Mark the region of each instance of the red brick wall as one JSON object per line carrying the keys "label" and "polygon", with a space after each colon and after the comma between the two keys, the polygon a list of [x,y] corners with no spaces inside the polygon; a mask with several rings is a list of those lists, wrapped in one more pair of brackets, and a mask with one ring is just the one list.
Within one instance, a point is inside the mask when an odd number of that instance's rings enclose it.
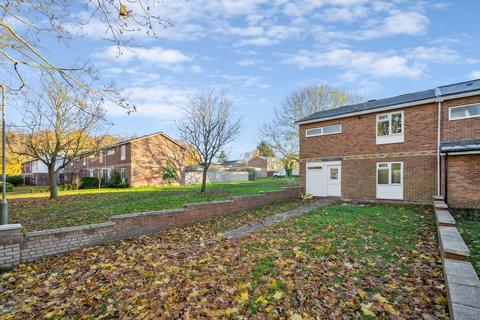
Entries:
{"label": "red brick wall", "polygon": [[[20,234],[20,225],[13,231],[0,229],[0,269],[13,267],[21,262],[30,262],[51,255],[59,254],[103,243],[156,232],[165,229],[184,225],[222,215],[232,214],[273,203],[298,199],[301,188],[297,186],[278,191],[273,191],[251,196],[240,196],[234,197],[230,200],[188,204],[184,208],[179,209],[114,216],[111,221],[103,223],[38,231]],[[13,227],[16,225],[7,225]]]}
{"label": "red brick wall", "polygon": [[134,187],[141,186],[156,186],[166,184],[163,180],[163,168],[169,161],[173,163],[177,170],[177,182],[180,183],[185,164],[187,157],[187,150],[176,143],[167,138],[162,135],[156,135],[136,141],[132,141],[131,146],[131,162],[132,168],[130,185]]}
{"label": "red brick wall", "polygon": [[448,205],[452,207],[473,208],[480,208],[480,154],[474,155],[466,155],[448,156],[448,173],[447,177],[448,189],[447,199]]}
{"label": "red brick wall", "polygon": [[376,162],[385,162],[402,161],[404,170],[403,183],[404,200],[410,202],[430,202],[433,194],[435,193],[435,177],[432,173],[436,171],[436,156],[414,156],[410,157],[380,158],[346,160],[342,161],[342,198],[353,200],[376,200]]}
{"label": "red brick wall", "polygon": [[476,97],[471,97],[446,101],[443,103],[442,110],[442,141],[466,140],[471,139],[480,139],[480,117],[476,118],[465,119],[455,120],[449,120],[449,107],[456,106],[465,105],[475,103],[480,103],[480,96],[474,96]]}
{"label": "red brick wall", "polygon": [[[436,105],[431,103],[413,107],[395,110],[398,111],[404,110],[405,126],[404,143],[388,144],[376,145],[376,115],[384,112],[375,113],[332,120],[302,125],[300,127],[300,159],[346,156],[398,152],[436,150],[437,142],[437,110]],[[305,130],[309,128],[328,126],[335,124],[342,124],[342,133],[330,135],[311,137],[305,137]]]}

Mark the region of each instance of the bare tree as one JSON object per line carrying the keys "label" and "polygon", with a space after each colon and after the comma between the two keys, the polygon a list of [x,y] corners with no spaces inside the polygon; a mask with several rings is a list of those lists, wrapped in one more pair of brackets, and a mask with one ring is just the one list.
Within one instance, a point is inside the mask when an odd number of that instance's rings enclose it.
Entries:
{"label": "bare tree", "polygon": [[120,45],[129,43],[129,35],[137,35],[141,33],[154,36],[156,30],[174,25],[169,20],[162,17],[157,13],[162,10],[160,0],[88,0],[84,1],[66,0],[37,0],[33,1],[15,0],[0,1],[0,70],[5,76],[2,81],[10,92],[19,95],[26,91],[31,95],[35,94],[39,95],[38,79],[48,77],[50,82],[55,82],[59,85],[68,85],[74,90],[80,90],[96,99],[100,96],[124,108],[131,112],[135,110],[134,106],[128,103],[113,83],[102,83],[92,65],[78,63],[67,66],[60,66],[47,57],[48,49],[43,45],[50,41],[53,35],[60,41],[67,42],[74,37],[82,36],[82,31],[90,26],[95,25],[96,32],[104,32],[104,39],[118,46],[120,55]]}
{"label": "bare tree", "polygon": [[94,137],[103,122],[104,116],[103,109],[98,101],[85,100],[85,96],[73,93],[67,85],[57,86],[49,82],[43,82],[43,92],[36,100],[25,106],[23,122],[23,133],[17,136],[23,140],[14,144],[22,146],[11,151],[34,159],[38,159],[47,166],[50,186],[50,199],[58,197],[57,186],[58,173],[68,165],[82,153],[95,147],[101,142]]}
{"label": "bare tree", "polygon": [[275,152],[281,156],[287,174],[290,174],[295,164],[299,159],[299,133],[298,126],[294,123],[300,119],[316,112],[339,107],[358,102],[361,100],[361,96],[348,92],[348,91],[324,85],[311,85],[295,91],[288,96],[280,107],[276,108],[273,119],[269,122],[264,124],[261,130],[262,139],[266,139]]}
{"label": "bare tree", "polygon": [[222,90],[218,90],[211,88],[205,92],[195,95],[190,105],[185,108],[185,119],[178,126],[179,136],[192,147],[191,156],[197,164],[203,168],[201,192],[205,192],[206,188],[207,172],[214,158],[216,158],[222,148],[227,144],[234,141],[240,130],[241,126],[241,119],[233,119],[231,113],[231,107],[232,103]]}

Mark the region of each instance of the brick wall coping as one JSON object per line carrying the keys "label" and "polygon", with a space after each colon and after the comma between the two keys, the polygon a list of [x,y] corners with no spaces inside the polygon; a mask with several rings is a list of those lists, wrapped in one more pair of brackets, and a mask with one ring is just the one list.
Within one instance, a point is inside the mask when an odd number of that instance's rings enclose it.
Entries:
{"label": "brick wall coping", "polygon": [[65,233],[78,232],[108,227],[114,227],[116,223],[112,222],[106,222],[102,223],[92,224],[76,226],[60,228],[50,229],[37,231],[33,231],[25,233],[25,236],[30,238],[33,237],[53,235],[56,235]]}
{"label": "brick wall coping", "polygon": [[467,257],[470,255],[469,249],[463,240],[456,227],[439,226],[438,228],[440,245],[444,253],[457,255]]}
{"label": "brick wall coping", "polygon": [[197,206],[205,205],[206,203],[211,204],[224,204],[233,202],[235,200],[229,199],[225,200],[220,200],[214,201],[204,202],[188,203],[184,205],[184,208],[192,207]]}
{"label": "brick wall coping", "polygon": [[[477,319],[480,312],[480,282],[476,273],[471,263],[466,261],[461,261],[469,254],[469,250],[458,231],[456,227],[452,226],[456,222],[448,210],[448,206],[445,208],[439,209],[435,207],[435,212],[441,257],[447,293],[447,299],[451,319],[458,320],[472,320]],[[438,197],[434,197],[435,202],[435,206],[444,203],[439,201]],[[446,224],[451,226],[444,226]]]}
{"label": "brick wall coping", "polygon": [[0,231],[6,231],[19,229],[23,226],[20,224],[7,224],[5,225],[0,225]]}
{"label": "brick wall coping", "polygon": [[261,191],[260,194],[253,195],[249,195],[233,196],[230,198],[233,200],[240,200],[249,198],[262,197],[263,195],[263,191]]}
{"label": "brick wall coping", "polygon": [[151,216],[160,215],[164,214],[179,213],[185,211],[185,209],[181,208],[177,208],[179,209],[168,209],[166,210],[152,211],[135,213],[118,215],[115,215],[109,218],[112,220],[117,220],[133,218]]}

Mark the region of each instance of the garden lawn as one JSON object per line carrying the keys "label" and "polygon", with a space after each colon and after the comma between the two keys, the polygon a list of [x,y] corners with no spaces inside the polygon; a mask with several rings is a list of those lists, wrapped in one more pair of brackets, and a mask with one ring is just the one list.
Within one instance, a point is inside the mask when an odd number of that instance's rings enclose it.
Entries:
{"label": "garden lawn", "polygon": [[220,319],[252,319],[379,318],[447,319],[446,298],[432,209],[428,207],[406,206],[364,206],[342,205],[319,208],[303,216],[292,219],[248,235],[238,240],[229,240],[222,237],[224,231],[298,205],[290,203],[272,206],[226,217],[221,217],[152,235],[92,248],[18,267],[0,277],[0,312],[19,318],[84,318],[195,319],[215,318]]}
{"label": "garden lawn", "polygon": [[457,226],[462,237],[470,250],[470,256],[467,260],[471,262],[475,269],[478,275],[480,276],[480,214],[478,212],[476,218],[460,217],[456,217]]}
{"label": "garden lawn", "polygon": [[9,205],[10,223],[19,223],[23,225],[25,231],[39,230],[103,222],[107,221],[113,215],[178,208],[188,203],[200,202],[227,199],[235,195],[247,195],[256,194],[260,191],[268,191],[279,190],[283,187],[297,184],[297,179],[281,179],[268,178],[245,182],[213,183],[207,185],[207,192],[203,194],[199,192],[200,185],[132,188],[126,189],[97,189],[62,191],[58,199],[52,200],[48,199],[48,193],[37,193],[25,194],[24,187],[20,193],[9,195]]}

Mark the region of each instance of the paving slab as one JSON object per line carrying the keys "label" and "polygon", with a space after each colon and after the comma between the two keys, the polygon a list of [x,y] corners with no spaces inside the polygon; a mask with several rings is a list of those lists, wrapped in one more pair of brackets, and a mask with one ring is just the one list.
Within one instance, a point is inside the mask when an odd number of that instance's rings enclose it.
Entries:
{"label": "paving slab", "polygon": [[[475,308],[480,308],[480,287],[476,286],[463,285],[455,283],[448,283],[448,290],[450,301],[450,303],[455,304],[459,304]],[[480,313],[479,316],[480,319]]]}
{"label": "paving slab", "polygon": [[438,228],[439,234],[439,238],[441,249],[446,253],[463,256],[469,256],[470,252],[467,246],[458,231],[455,227],[440,226]]}
{"label": "paving slab", "polygon": [[437,224],[438,225],[455,225],[455,220],[449,211],[441,209],[435,209],[435,213]]}
{"label": "paving slab", "polygon": [[476,320],[480,319],[480,309],[463,305],[454,303],[451,307],[450,314],[452,320]]}
{"label": "paving slab", "polygon": [[434,207],[436,208],[440,208],[447,209],[448,207],[448,205],[443,201],[442,201],[436,200],[438,201],[434,201]]}
{"label": "paving slab", "polygon": [[300,207],[280,213],[276,215],[267,218],[257,223],[241,227],[236,229],[230,230],[224,233],[225,237],[233,239],[235,238],[239,238],[247,234],[260,230],[266,226],[270,226],[277,223],[284,221],[290,218],[302,215],[315,209],[321,207],[331,204],[331,202],[321,202],[319,201],[309,205]]}

